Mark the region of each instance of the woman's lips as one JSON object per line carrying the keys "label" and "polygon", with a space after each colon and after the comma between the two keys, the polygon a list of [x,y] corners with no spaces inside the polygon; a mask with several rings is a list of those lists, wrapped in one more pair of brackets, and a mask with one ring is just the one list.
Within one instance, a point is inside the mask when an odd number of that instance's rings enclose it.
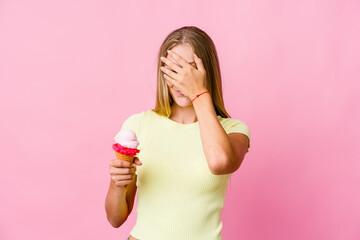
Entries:
{"label": "woman's lips", "polygon": [[179,94],[177,95],[184,96],[180,91],[176,90],[175,91]]}

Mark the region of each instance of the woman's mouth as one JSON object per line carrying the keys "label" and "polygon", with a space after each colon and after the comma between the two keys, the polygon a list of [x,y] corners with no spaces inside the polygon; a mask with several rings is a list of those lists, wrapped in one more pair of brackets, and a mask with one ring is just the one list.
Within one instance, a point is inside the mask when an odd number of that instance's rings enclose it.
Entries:
{"label": "woman's mouth", "polygon": [[180,91],[176,90],[175,90],[178,95],[183,96],[184,96]]}

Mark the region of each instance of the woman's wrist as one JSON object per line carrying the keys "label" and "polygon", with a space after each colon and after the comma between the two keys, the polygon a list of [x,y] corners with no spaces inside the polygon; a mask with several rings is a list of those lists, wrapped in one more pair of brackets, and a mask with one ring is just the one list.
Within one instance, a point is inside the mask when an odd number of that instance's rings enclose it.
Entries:
{"label": "woman's wrist", "polygon": [[111,181],[113,182],[112,187],[113,190],[119,193],[125,192],[123,193],[125,193],[127,189],[126,189],[124,185],[116,185],[114,181],[112,179]]}
{"label": "woman's wrist", "polygon": [[206,94],[210,92],[205,88],[206,89],[201,90],[197,93],[190,97],[190,99],[192,103],[199,97],[203,94]]}

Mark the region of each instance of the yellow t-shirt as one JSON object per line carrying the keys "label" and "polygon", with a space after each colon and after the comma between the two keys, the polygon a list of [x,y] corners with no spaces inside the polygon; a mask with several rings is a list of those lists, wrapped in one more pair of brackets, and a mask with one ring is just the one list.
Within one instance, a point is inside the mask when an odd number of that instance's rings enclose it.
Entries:
{"label": "yellow t-shirt", "polygon": [[[219,175],[211,174],[203,150],[198,122],[183,124],[176,122],[164,116],[159,115],[150,109],[130,116],[124,122],[119,132],[123,129],[131,129],[136,133],[139,143],[140,152],[136,155],[143,164],[136,169],[137,179],[137,204],[136,208],[137,214],[137,221],[130,234],[136,238],[143,240],[223,240],[221,232],[222,227],[221,214],[225,198],[225,194],[231,174]],[[236,132],[245,134],[250,139],[250,132],[248,126],[240,120],[229,118],[222,118],[218,114],[218,118],[226,133]],[[114,136],[115,140],[119,133]]]}

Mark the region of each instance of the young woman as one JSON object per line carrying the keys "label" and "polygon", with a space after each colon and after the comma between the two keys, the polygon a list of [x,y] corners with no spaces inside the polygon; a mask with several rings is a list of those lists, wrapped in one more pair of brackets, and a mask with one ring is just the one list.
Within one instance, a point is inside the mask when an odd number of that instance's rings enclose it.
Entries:
{"label": "young woman", "polygon": [[192,26],[185,26],[170,33],[162,43],[159,53],[156,104],[155,108],[132,115],[125,120],[121,128],[134,130],[138,138],[140,151],[134,161],[134,167],[125,161],[114,159],[110,161],[110,185],[105,204],[108,221],[116,228],[121,226],[127,219],[133,208],[135,195],[137,190],[137,220],[127,240],[223,240],[221,232],[222,226],[221,213],[225,199],[225,194],[231,174],[238,169],[250,147],[250,132],[248,126],[240,120],[231,118],[226,111],[223,103],[221,77],[218,58],[213,41],[204,31]]}

